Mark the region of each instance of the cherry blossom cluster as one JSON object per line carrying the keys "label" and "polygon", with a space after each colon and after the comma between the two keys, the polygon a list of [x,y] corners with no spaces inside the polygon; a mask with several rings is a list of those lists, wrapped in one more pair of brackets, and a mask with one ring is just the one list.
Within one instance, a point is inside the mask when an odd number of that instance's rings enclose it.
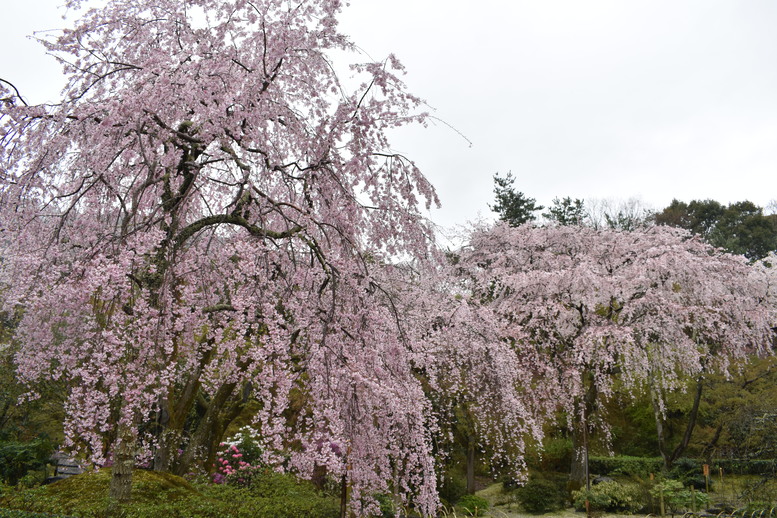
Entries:
{"label": "cherry blossom cluster", "polygon": [[459,274],[472,306],[493,314],[493,333],[516,350],[534,381],[572,416],[582,416],[584,396],[592,390],[604,398],[611,395],[616,378],[633,390],[649,389],[661,406],[665,392],[681,389],[686,376],[696,376],[708,370],[727,370],[735,359],[767,352],[771,339],[770,327],[774,325],[773,285],[770,289],[762,270],[748,266],[745,258],[718,251],[682,230],[662,226],[628,232],[562,226],[538,227],[527,225],[516,228],[502,224],[474,230],[467,248],[460,253]]}
{"label": "cherry blossom cluster", "polygon": [[[411,160],[392,151],[386,132],[394,128],[427,120],[420,100],[404,89],[401,64],[393,57],[380,62],[356,63],[347,82],[335,75],[334,56],[356,52],[356,47],[337,30],[338,0],[309,0],[294,4],[273,0],[109,0],[98,9],[86,9],[72,27],[44,41],[50,53],[60,58],[70,79],[59,105],[25,106],[3,85],[0,118],[0,226],[3,230],[1,278],[6,306],[23,308],[24,316],[17,332],[19,377],[33,386],[42,380],[56,378],[67,386],[67,442],[99,463],[108,449],[118,456],[145,450],[157,468],[186,473],[195,465],[212,466],[225,425],[248,399],[255,402],[265,461],[308,475],[318,466],[346,477],[357,513],[363,496],[391,489],[430,514],[437,506],[429,405],[413,366],[423,354],[413,342],[421,333],[405,332],[381,269],[393,256],[432,260],[436,253],[431,228],[420,211],[439,202],[433,188]],[[195,429],[187,428],[187,416],[198,401],[208,408]],[[82,2],[70,0],[66,5],[75,11]],[[152,438],[139,433],[154,428]]]}
{"label": "cherry blossom cluster", "polygon": [[[26,106],[6,84],[0,83],[0,278],[5,308],[24,314],[16,332],[18,376],[31,387],[47,379],[59,379],[67,391],[66,443],[100,464],[111,450],[118,466],[137,457],[151,460],[156,469],[182,472],[215,465],[226,428],[252,402],[262,464],[310,477],[321,470],[350,487],[350,511],[365,516],[375,509],[374,493],[389,493],[428,516],[437,511],[437,458],[457,414],[466,414],[492,462],[521,475],[525,440],[541,438],[543,420],[561,405],[577,416],[589,373],[601,395],[611,394],[613,371],[632,387],[647,382],[659,393],[678,387],[682,375],[719,367],[765,346],[769,323],[762,303],[770,296],[751,267],[680,232],[664,229],[623,233],[576,228],[493,227],[477,230],[447,270],[422,211],[439,203],[435,191],[411,160],[391,150],[388,133],[399,126],[428,121],[420,99],[406,91],[397,58],[355,63],[347,80],[336,75],[335,56],[355,54],[358,48],[337,30],[340,0],[108,0],[98,9],[87,9],[71,28],[43,42],[61,60],[70,80],[58,105]],[[241,470],[241,453],[229,446],[218,470]],[[187,420],[197,404],[202,413],[195,426]],[[83,1],[68,0],[65,5],[76,11]]]}

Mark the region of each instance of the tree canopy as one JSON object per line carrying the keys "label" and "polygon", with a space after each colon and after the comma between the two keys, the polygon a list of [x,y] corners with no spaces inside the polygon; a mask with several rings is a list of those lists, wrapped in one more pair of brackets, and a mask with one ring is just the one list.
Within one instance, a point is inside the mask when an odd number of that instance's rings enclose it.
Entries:
{"label": "tree canopy", "polygon": [[[318,464],[349,482],[352,506],[363,505],[362,495],[391,488],[430,513],[437,502],[427,399],[414,372],[428,359],[412,342],[418,334],[405,329],[387,284],[392,275],[386,257],[405,255],[420,261],[434,259],[432,231],[419,212],[438,200],[432,187],[409,159],[390,151],[386,130],[424,120],[419,99],[407,92],[397,75],[403,68],[394,57],[355,65],[356,87],[351,91],[334,72],[331,54],[356,48],[337,28],[338,0],[313,0],[291,5],[275,0],[112,1],[83,13],[77,23],[46,43],[49,52],[60,58],[70,78],[61,104],[28,107],[4,84],[0,117],[0,224],[4,232],[2,274],[6,307],[24,309],[17,332],[19,376],[31,385],[48,378],[67,380],[67,444],[83,448],[98,465],[113,455],[115,480],[138,451],[157,467],[185,473],[195,462],[207,467],[226,427],[250,398],[260,402],[255,424],[261,429],[266,461],[308,475]],[[195,409],[199,417],[194,429],[186,423]]]}
{"label": "tree canopy", "polygon": [[513,226],[518,226],[536,219],[534,213],[545,208],[536,204],[536,199],[525,196],[523,192],[517,191],[514,185],[515,178],[509,171],[504,178],[496,174],[493,177],[495,185],[494,189],[495,199],[495,204],[489,208],[499,214],[499,219]]}
{"label": "tree canopy", "polygon": [[764,215],[762,208],[749,201],[733,203],[726,206],[714,200],[693,200],[687,203],[674,199],[672,203],[656,216],[656,223],[684,228],[701,237],[714,246],[722,248],[732,253],[744,255],[751,260],[760,259],[777,249],[777,215]]}
{"label": "tree canopy", "polygon": [[585,422],[594,415],[597,399],[611,397],[615,379],[634,390],[650,389],[660,421],[665,393],[682,388],[688,376],[715,369],[727,369],[732,359],[767,350],[770,341],[773,316],[769,298],[771,287],[760,270],[749,267],[743,258],[718,251],[682,230],[658,227],[628,232],[569,226],[497,225],[475,231],[458,264],[471,289],[473,302],[493,313],[494,334],[513,346],[525,368],[540,375],[544,389],[567,413],[571,423]]}

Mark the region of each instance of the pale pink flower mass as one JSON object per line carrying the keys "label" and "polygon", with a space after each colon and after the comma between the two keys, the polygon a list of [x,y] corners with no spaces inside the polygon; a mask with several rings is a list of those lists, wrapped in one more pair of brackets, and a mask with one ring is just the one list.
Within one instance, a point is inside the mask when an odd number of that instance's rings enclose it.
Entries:
{"label": "pale pink flower mass", "polygon": [[[354,88],[335,74],[331,56],[356,48],[338,29],[339,0],[308,0],[291,4],[275,0],[108,0],[100,10],[86,10],[72,28],[46,41],[48,51],[61,59],[70,80],[59,105],[27,106],[0,81],[0,201],[3,302],[6,309],[24,313],[16,334],[18,377],[33,387],[43,379],[61,379],[67,388],[66,443],[101,465],[117,430],[128,430],[141,458],[187,473],[194,464],[219,470],[219,477],[250,467],[236,446],[184,426],[198,393],[209,407],[199,427],[224,419],[249,398],[257,405],[254,420],[264,464],[310,477],[318,466],[349,482],[353,512],[366,515],[375,493],[390,492],[429,515],[438,509],[436,444],[444,442],[457,405],[465,405],[474,415],[476,432],[493,465],[522,477],[524,441],[541,438],[543,419],[562,405],[574,412],[582,390],[582,373],[592,371],[602,394],[610,394],[615,367],[630,386],[649,379],[660,392],[676,387],[682,373],[692,374],[759,350],[767,343],[766,286],[754,269],[679,232],[660,229],[625,234],[576,228],[495,227],[476,231],[454,265],[446,266],[422,210],[439,203],[433,187],[410,159],[392,151],[387,132],[395,127],[428,121],[420,99],[406,91],[397,58],[353,65]],[[165,432],[147,432],[152,421]]]}

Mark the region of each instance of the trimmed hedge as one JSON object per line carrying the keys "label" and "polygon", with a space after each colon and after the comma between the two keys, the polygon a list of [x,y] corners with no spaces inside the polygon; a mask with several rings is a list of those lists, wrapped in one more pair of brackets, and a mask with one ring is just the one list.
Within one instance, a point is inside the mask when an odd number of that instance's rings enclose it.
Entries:
{"label": "trimmed hedge", "polygon": [[589,472],[600,475],[617,475],[619,474],[637,476],[643,478],[647,477],[651,473],[660,473],[663,467],[663,461],[661,457],[641,457],[618,456],[614,457],[589,457]]}
{"label": "trimmed hedge", "polygon": [[517,488],[515,492],[517,499],[525,511],[534,514],[544,513],[559,510],[563,508],[564,498],[560,489],[557,484],[550,480],[535,477],[531,479],[522,487]]}
{"label": "trimmed hedge", "polygon": [[590,491],[585,489],[578,491],[572,493],[575,508],[578,512],[585,510],[585,501],[588,501],[592,510],[601,512],[601,511],[630,514],[637,512],[643,508],[641,489],[635,485],[622,485],[617,482],[613,481],[611,482],[604,482],[591,487]]}
{"label": "trimmed hedge", "polygon": [[[660,473],[663,469],[663,460],[659,457],[639,457],[618,456],[614,457],[589,457],[589,469],[591,473],[602,475],[615,475],[619,474],[637,476],[642,478],[646,477],[651,473]],[[777,473],[777,459],[758,460],[742,459],[714,459],[710,466],[712,477],[718,473],[719,468],[723,468],[724,473],[743,475],[760,475]],[[701,477],[704,461],[687,458],[682,458],[675,461],[675,466],[681,466],[685,472],[696,471]]]}

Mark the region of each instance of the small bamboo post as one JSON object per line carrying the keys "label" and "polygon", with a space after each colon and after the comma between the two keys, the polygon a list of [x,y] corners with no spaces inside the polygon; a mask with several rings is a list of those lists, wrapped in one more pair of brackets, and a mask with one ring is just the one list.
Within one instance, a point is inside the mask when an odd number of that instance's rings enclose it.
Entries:
{"label": "small bamboo post", "polygon": [[[650,497],[650,507],[651,513],[655,513],[655,502],[654,497],[651,492]],[[649,475],[649,479],[651,482],[651,487],[653,482],[655,478],[654,473],[650,473]]]}
{"label": "small bamboo post", "polygon": [[665,507],[664,496],[663,487],[661,487],[659,493],[660,505],[660,509],[661,517],[665,517]]}

